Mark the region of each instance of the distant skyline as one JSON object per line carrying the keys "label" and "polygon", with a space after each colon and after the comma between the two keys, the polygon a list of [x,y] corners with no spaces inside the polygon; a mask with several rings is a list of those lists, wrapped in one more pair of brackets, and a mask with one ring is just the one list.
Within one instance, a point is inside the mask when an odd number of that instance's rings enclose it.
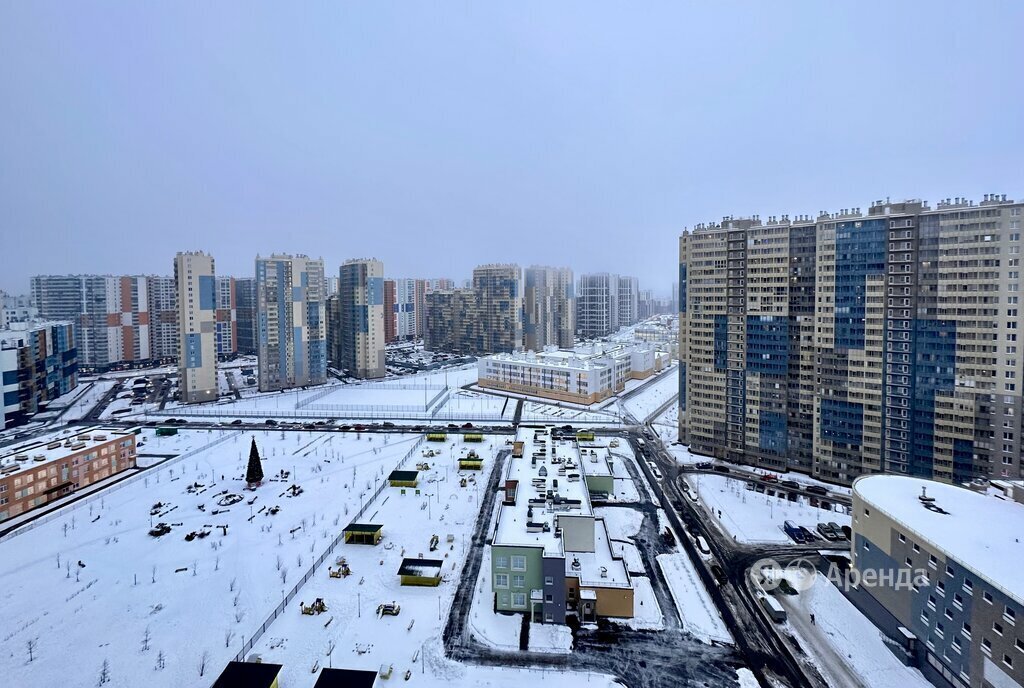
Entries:
{"label": "distant skyline", "polygon": [[303,253],[325,259],[329,275],[347,258],[377,257],[391,276],[468,278],[478,263],[569,265],[576,273],[607,271],[637,276],[643,287],[666,295],[677,274],[676,238],[683,228],[731,215],[815,214],[885,198],[966,196],[978,201],[988,192],[1024,197],[1024,96],[1020,89],[1019,27],[1024,25],[1024,4],[1013,2],[649,4],[638,7],[589,3],[480,5],[307,3],[297,6],[246,2],[102,4],[41,1],[0,6],[0,290],[24,294],[33,274],[93,273],[170,274],[176,251],[203,250],[215,256],[219,274],[251,276],[256,254]]}

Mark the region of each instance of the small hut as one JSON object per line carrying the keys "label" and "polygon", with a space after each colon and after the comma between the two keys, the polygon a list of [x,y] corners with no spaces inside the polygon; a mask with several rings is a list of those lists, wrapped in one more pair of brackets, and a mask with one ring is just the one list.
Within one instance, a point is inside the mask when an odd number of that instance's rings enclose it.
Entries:
{"label": "small hut", "polygon": [[390,486],[395,487],[417,487],[418,483],[418,471],[400,470],[395,470],[390,473],[388,478]]}
{"label": "small hut", "polygon": [[436,587],[441,583],[441,570],[444,560],[404,558],[398,572],[402,586],[425,586]]}
{"label": "small hut", "polygon": [[283,665],[255,662],[245,662],[231,661],[214,683],[212,688],[280,688],[278,679]]}
{"label": "small hut", "polygon": [[350,523],[343,531],[345,544],[377,545],[381,539],[383,526],[378,524],[354,523]]}

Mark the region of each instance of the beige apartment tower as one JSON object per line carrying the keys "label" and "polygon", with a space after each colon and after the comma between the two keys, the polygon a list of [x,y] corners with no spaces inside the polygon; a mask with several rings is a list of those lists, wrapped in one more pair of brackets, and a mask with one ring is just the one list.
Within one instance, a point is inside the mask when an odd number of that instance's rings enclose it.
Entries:
{"label": "beige apartment tower", "polygon": [[180,398],[183,403],[196,403],[216,400],[218,395],[216,355],[216,291],[215,268],[213,257],[201,252],[177,253],[174,265],[174,278],[176,283],[179,324],[179,382]]}

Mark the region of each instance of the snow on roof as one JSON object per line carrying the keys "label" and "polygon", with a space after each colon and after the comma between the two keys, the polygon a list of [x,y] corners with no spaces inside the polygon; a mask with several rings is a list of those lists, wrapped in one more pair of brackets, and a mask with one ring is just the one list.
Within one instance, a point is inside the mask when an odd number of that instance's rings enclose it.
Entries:
{"label": "snow on roof", "polygon": [[595,552],[572,552],[566,555],[565,566],[566,576],[578,578],[582,587],[598,588],[603,587],[616,587],[629,588],[632,584],[623,559],[617,558],[612,554],[609,538],[604,520],[599,518],[595,524]]}
{"label": "snow on roof", "polygon": [[374,533],[381,530],[384,526],[379,524],[357,523],[353,522],[346,526],[343,532]]}
{"label": "snow on roof", "polygon": [[[551,428],[520,427],[516,440],[524,442],[523,458],[508,458],[506,479],[518,481],[515,505],[502,504],[495,528],[493,545],[538,546],[544,548],[544,553],[559,556],[563,553],[562,540],[555,536],[555,515],[580,516],[592,516],[593,512],[585,479],[585,472],[575,440],[556,440],[551,435]],[[527,524],[547,525],[548,529],[531,532]],[[580,473],[580,480],[569,481],[568,473]],[[559,475],[559,466],[567,466],[566,475]],[[558,496],[549,502],[546,495],[549,491]],[[555,458],[562,459],[563,463],[551,462]],[[543,449],[544,457],[538,456]]]}
{"label": "snow on roof", "polygon": [[[913,477],[890,475],[872,475],[858,478],[853,485],[853,497],[862,499],[867,505],[901,524],[910,536],[924,540],[959,564],[990,582],[1005,593],[1024,605],[1024,578],[1019,574],[1024,558],[1024,543],[1020,541],[1024,528],[1024,505],[957,486]],[[938,510],[927,508],[921,498],[923,490],[931,502]]]}
{"label": "snow on roof", "polygon": [[[585,473],[590,476],[613,476],[613,471],[610,464],[611,459],[609,446],[606,444],[590,444],[580,445],[580,449],[581,463],[586,464]],[[590,455],[592,451],[594,455]]]}
{"label": "snow on roof", "polygon": [[71,429],[46,435],[5,449],[5,453],[0,454],[0,470],[16,466],[29,469],[36,468],[64,458],[73,453],[79,452],[134,435],[134,430],[119,428],[95,426],[87,428]]}
{"label": "snow on roof", "polygon": [[443,565],[443,560],[426,559],[406,558],[402,561],[397,575],[403,576],[432,577],[439,576]]}

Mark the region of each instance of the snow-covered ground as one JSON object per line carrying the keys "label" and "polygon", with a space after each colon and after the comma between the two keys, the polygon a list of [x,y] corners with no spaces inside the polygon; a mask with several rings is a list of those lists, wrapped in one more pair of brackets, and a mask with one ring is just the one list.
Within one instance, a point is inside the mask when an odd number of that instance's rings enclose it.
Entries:
{"label": "snow-covered ground", "polygon": [[728,535],[743,543],[791,543],[783,528],[784,521],[789,520],[814,532],[818,523],[834,521],[841,526],[850,524],[850,518],[847,514],[810,506],[805,497],[801,496],[795,501],[746,489],[747,483],[723,475],[689,475],[686,480],[697,492],[700,498],[711,513],[713,522]]}
{"label": "snow-covered ground", "polygon": [[[255,433],[267,481],[253,493],[241,489],[251,434],[229,431],[182,431],[176,436],[162,439],[146,433],[143,452],[175,454],[192,445],[228,437],[225,442],[189,458],[152,469],[144,477],[67,514],[1,543],[0,598],[5,612],[0,618],[0,635],[5,641],[0,654],[0,669],[12,685],[66,685],[65,663],[57,661],[70,646],[81,652],[76,673],[83,680],[69,685],[94,685],[104,659],[110,663],[110,687],[138,685],[141,676],[149,686],[207,686],[212,677],[199,677],[198,667],[206,653],[209,671],[217,671],[238,652],[242,634],[249,636],[371,493],[417,441],[417,436],[355,435],[266,431]],[[172,525],[172,532],[154,538],[147,533],[158,521]],[[27,663],[26,643],[36,640],[35,661]],[[209,534],[189,542],[184,535],[194,532]],[[291,497],[289,485],[301,485],[302,493]],[[166,669],[154,669],[162,652]]]}
{"label": "snow-covered ground", "polygon": [[[89,384],[88,391],[81,395],[73,397],[67,410],[61,418],[62,422],[68,422],[81,419],[115,386],[116,382],[112,380],[98,380]],[[49,409],[58,408],[57,403],[61,400],[56,400],[50,404]]]}
{"label": "snow-covered ground", "polygon": [[682,620],[684,629],[695,637],[705,642],[732,643],[732,638],[708,593],[699,578],[688,555],[684,553],[658,554],[657,561],[663,572]]}
{"label": "snow-covered ground", "polygon": [[[814,584],[798,595],[777,595],[778,601],[787,609],[789,619],[784,627],[797,637],[801,645],[813,658],[830,685],[861,685],[867,688],[889,688],[893,686],[904,688],[927,688],[931,685],[918,670],[903,665],[882,640],[881,632],[844,597],[842,593],[818,572]],[[810,614],[815,615],[815,624],[810,623]]]}
{"label": "snow-covered ground", "polygon": [[531,652],[535,652],[559,654],[566,654],[572,651],[572,633],[570,627],[559,624],[553,624],[531,623],[529,629],[529,641],[528,646]]}
{"label": "snow-covered ground", "polygon": [[654,381],[646,380],[642,390],[622,403],[626,410],[634,416],[638,421],[643,422],[656,410],[671,399],[678,391],[678,375],[677,366],[674,365],[664,371],[660,372]]}
{"label": "snow-covered ground", "polygon": [[[330,578],[326,566],[305,584],[298,597],[252,650],[266,661],[284,664],[281,685],[302,685],[302,677],[330,662],[348,668],[376,670],[383,665],[393,665],[396,675],[403,676],[408,669],[418,676],[423,670],[416,660],[428,643],[437,643],[464,568],[484,485],[494,467],[493,456],[504,445],[489,437],[483,446],[475,447],[485,459],[482,471],[457,471],[455,459],[466,445],[458,441],[447,442],[447,455],[440,459],[429,459],[431,470],[421,477],[419,496],[411,489],[387,488],[370,504],[360,522],[383,524],[383,540],[376,546],[340,544],[329,561],[344,557],[353,574],[345,578]],[[404,557],[442,560],[442,583],[437,587],[402,586],[397,573]],[[300,614],[299,601],[310,603],[319,597],[327,604],[327,612],[314,616]],[[395,602],[401,608],[398,616],[377,616],[378,605]],[[439,547],[432,553],[429,548],[431,535],[439,535]],[[465,488],[460,486],[460,475],[472,479]]]}
{"label": "snow-covered ground", "polygon": [[[522,617],[518,614],[509,614],[495,613],[493,609],[494,598],[491,592],[491,545],[485,545],[483,549],[482,560],[477,582],[474,591],[469,620],[469,626],[472,637],[483,645],[505,650],[518,651],[519,646]],[[501,505],[496,504],[496,509]]]}

